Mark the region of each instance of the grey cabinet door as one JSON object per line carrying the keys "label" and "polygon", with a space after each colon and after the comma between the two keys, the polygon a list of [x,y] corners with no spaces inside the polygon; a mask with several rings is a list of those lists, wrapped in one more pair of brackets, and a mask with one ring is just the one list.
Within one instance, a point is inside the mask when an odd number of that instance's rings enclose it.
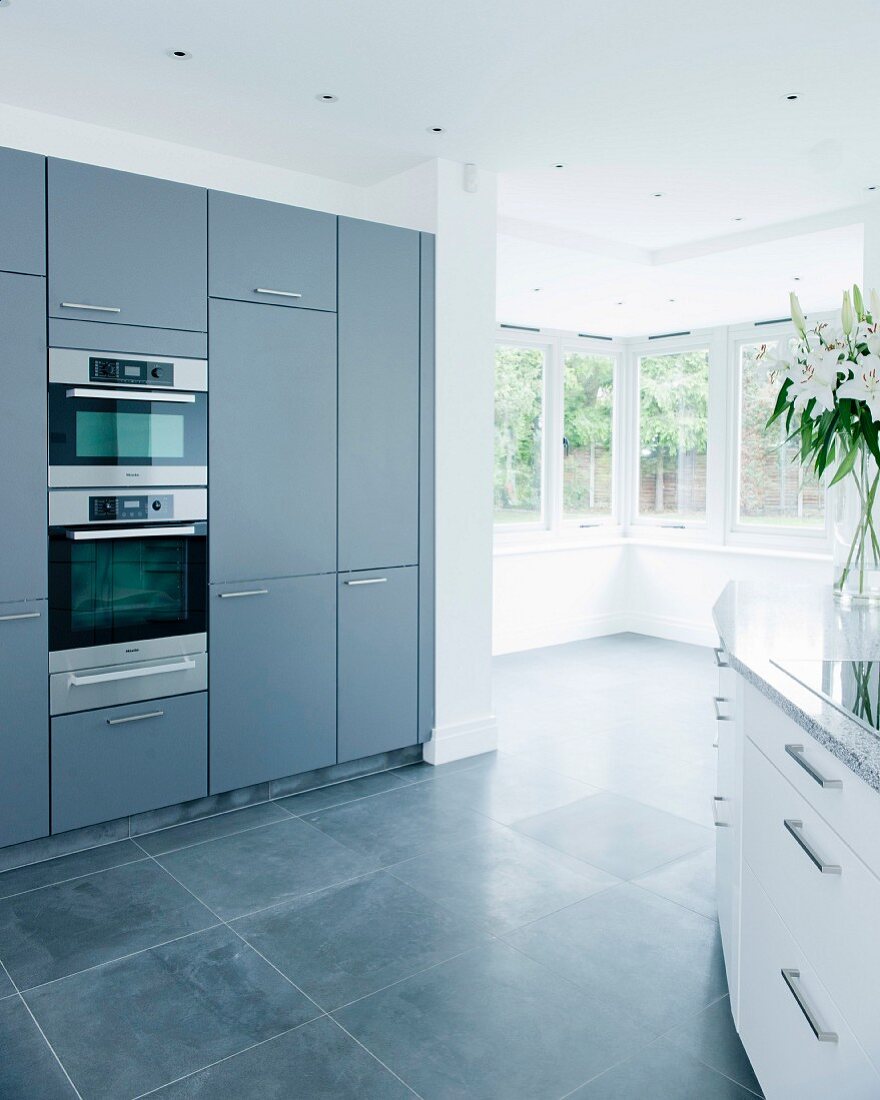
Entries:
{"label": "grey cabinet door", "polygon": [[209,457],[210,469],[210,579],[214,582],[334,571],[336,555],[336,315],[229,301],[211,300]]}
{"label": "grey cabinet door", "polygon": [[209,294],[214,297],[265,302],[282,306],[334,311],[336,307],[336,216],[277,203],[212,190],[209,194]]}
{"label": "grey cabinet door", "polygon": [[47,448],[46,429],[47,405],[46,370],[45,280],[27,275],[0,274],[0,449],[0,514],[3,518],[0,542],[0,602],[47,597]]}
{"label": "grey cabinet door", "polygon": [[56,833],[203,797],[207,794],[207,693],[201,692],[52,718],[52,833]]}
{"label": "grey cabinet door", "polygon": [[184,330],[205,331],[207,307],[207,192],[201,188],[68,161],[49,159],[47,180],[49,316],[55,317]]}
{"label": "grey cabinet door", "polygon": [[49,835],[49,756],[47,603],[41,601],[24,603],[0,603],[0,847]]}
{"label": "grey cabinet door", "polygon": [[418,562],[419,496],[420,241],[418,232],[341,217],[339,224],[339,570],[346,570],[414,564]]}
{"label": "grey cabinet door", "polygon": [[279,580],[258,581],[244,585],[211,586],[209,629],[210,674],[210,790],[213,794],[330,765],[336,762],[336,578],[332,574]]}
{"label": "grey cabinet door", "polygon": [[0,270],[36,275],[45,275],[45,158],[36,154],[0,148]]}
{"label": "grey cabinet door", "polygon": [[339,575],[338,651],[338,760],[343,762],[415,744],[418,740],[418,569],[412,567]]}

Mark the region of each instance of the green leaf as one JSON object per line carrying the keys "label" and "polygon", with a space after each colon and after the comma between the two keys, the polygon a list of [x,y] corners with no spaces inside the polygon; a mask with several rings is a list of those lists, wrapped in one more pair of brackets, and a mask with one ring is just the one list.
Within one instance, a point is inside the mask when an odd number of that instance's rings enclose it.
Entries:
{"label": "green leaf", "polygon": [[765,430],[771,426],[780,416],[788,404],[788,393],[792,384],[792,380],[788,377],[781,387],[777,397],[774,409],[765,426]]}
{"label": "green leaf", "polygon": [[842,461],[829,485],[834,485],[848,475],[852,470],[860,450],[858,436],[858,428],[853,434],[853,443],[851,448]]}
{"label": "green leaf", "polygon": [[860,410],[860,423],[862,432],[873,457],[880,465],[880,445],[878,445],[878,433],[877,428],[873,421],[870,411],[866,405],[863,405]]}

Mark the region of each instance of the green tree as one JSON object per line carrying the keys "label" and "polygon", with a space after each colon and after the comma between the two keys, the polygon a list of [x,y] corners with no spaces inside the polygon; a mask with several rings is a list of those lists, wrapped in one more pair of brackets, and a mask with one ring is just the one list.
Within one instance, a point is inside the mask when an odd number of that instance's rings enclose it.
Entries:
{"label": "green tree", "polygon": [[602,355],[573,352],[565,356],[564,397],[565,467],[564,472],[564,508],[567,513],[608,513],[611,509],[611,447],[612,439],[614,358]]}
{"label": "green tree", "polygon": [[541,508],[541,456],[544,352],[538,348],[498,345],[496,349],[495,370],[495,431],[494,498],[496,518],[499,522],[513,522],[538,518]]}

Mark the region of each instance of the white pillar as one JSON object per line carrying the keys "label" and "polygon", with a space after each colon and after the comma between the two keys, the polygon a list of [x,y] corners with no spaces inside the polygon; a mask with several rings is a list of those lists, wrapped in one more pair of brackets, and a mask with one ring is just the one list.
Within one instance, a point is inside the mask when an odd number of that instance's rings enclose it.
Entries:
{"label": "white pillar", "polygon": [[496,181],[493,173],[478,171],[476,193],[465,192],[463,165],[443,160],[437,162],[436,327],[436,710],[434,739],[425,746],[425,759],[435,765],[497,748],[497,727],[492,708],[491,659],[492,611],[492,504],[496,223]]}
{"label": "white pillar", "polygon": [[873,289],[880,290],[880,208],[875,207],[867,209],[864,222],[863,267],[863,278],[862,287],[867,301],[867,292]]}

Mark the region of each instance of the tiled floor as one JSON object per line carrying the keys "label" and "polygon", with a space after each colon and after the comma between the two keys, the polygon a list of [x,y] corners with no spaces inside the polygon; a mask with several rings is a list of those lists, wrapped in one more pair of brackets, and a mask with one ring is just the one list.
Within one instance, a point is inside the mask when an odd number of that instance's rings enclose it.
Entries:
{"label": "tiled floor", "polygon": [[578,1100],[747,1100],[761,1094],[730,1020],[715,914],[710,799],[713,788],[713,667],[710,651],[625,635],[497,659],[496,700],[501,729],[500,753],[436,769],[419,764],[0,874],[0,1098],[18,1100],[163,1098],[391,1100],[398,1097]]}

